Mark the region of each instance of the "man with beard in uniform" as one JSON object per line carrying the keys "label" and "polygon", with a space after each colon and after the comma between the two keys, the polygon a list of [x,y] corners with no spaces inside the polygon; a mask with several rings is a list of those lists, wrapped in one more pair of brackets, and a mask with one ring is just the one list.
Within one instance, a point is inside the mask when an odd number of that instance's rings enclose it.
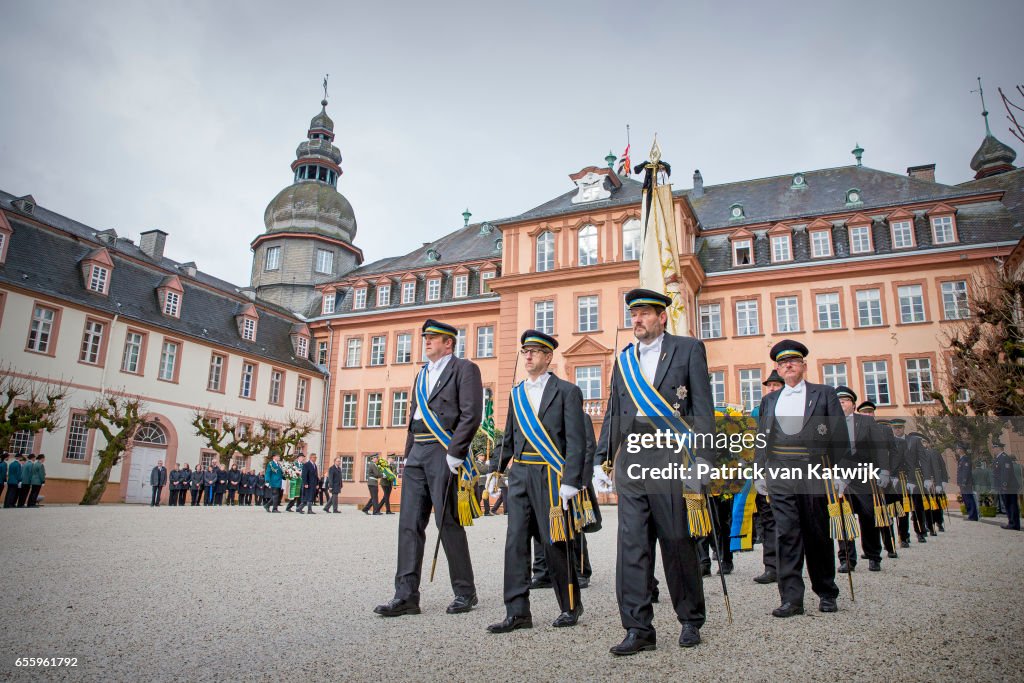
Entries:
{"label": "man with beard in uniform", "polygon": [[764,396],[759,407],[758,432],[764,436],[764,447],[756,447],[755,463],[765,469],[769,467],[803,471],[801,480],[757,479],[755,485],[760,493],[771,496],[770,504],[776,524],[778,556],[778,585],[782,604],[771,613],[776,617],[785,618],[804,613],[804,585],[802,571],[805,557],[813,591],[819,596],[819,612],[836,612],[839,590],[835,582],[835,565],[834,546],[829,534],[829,517],[826,494],[828,482],[807,478],[807,468],[827,460],[833,466],[850,450],[845,417],[834,387],[805,382],[807,347],[796,341],[786,339],[773,346],[769,354],[787,385],[782,390]]}
{"label": "man with beard in uniform", "polygon": [[508,520],[505,549],[504,582],[504,599],[507,615],[503,621],[486,627],[490,633],[504,633],[533,626],[529,600],[531,567],[530,562],[531,538],[543,545],[549,573],[561,613],[553,623],[554,628],[575,626],[583,612],[575,564],[570,561],[568,506],[583,486],[581,477],[587,452],[582,393],[578,387],[547,372],[558,344],[551,335],[528,329],[521,336],[521,349],[528,378],[514,388],[502,443],[495,453],[493,468],[503,471],[512,459],[516,462],[509,475]]}
{"label": "man with beard in uniform", "polygon": [[[660,468],[682,465],[688,451],[677,452],[673,449],[642,449],[642,453],[631,453],[625,442],[634,435],[653,436],[661,425],[670,424],[672,433],[686,429],[697,434],[714,436],[714,409],[704,345],[697,339],[665,333],[670,297],[652,290],[634,289],[626,294],[625,301],[630,310],[636,343],[629,344],[620,354],[612,371],[612,385],[595,459],[608,469],[614,461],[618,506],[616,593],[622,626],[628,631],[624,640],[609,651],[620,656],[656,649],[656,634],[653,624],[654,541],[658,541],[673,608],[682,627],[678,643],[685,648],[700,644],[700,629],[705,621],[705,602],[696,539],[689,527],[684,487],[691,493],[699,494],[705,481],[697,479],[695,466],[682,476],[664,480],[647,479],[637,472],[641,467]],[[703,449],[692,449],[697,463],[710,464]]]}
{"label": "man with beard in uniform", "polygon": [[375,613],[388,617],[419,613],[420,583],[427,526],[432,506],[447,560],[455,598],[445,611],[450,614],[468,613],[478,602],[466,533],[455,513],[457,509],[456,478],[473,465],[466,462],[472,439],[482,420],[483,392],[479,367],[469,360],[455,357],[454,353],[458,334],[455,327],[429,318],[422,327],[424,352],[428,360],[417,376],[412,393],[411,412],[413,417],[409,425],[405,451],[406,459],[402,482],[397,565],[393,600],[374,608]]}

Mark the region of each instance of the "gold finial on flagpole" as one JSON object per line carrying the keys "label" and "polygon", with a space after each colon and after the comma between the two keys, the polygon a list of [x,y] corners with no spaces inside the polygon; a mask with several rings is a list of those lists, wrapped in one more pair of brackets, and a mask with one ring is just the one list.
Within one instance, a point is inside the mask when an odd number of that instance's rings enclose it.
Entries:
{"label": "gold finial on flagpole", "polygon": [[652,163],[656,165],[660,162],[662,156],[660,148],[658,144],[657,138],[657,134],[655,132],[654,139],[650,153],[650,158]]}

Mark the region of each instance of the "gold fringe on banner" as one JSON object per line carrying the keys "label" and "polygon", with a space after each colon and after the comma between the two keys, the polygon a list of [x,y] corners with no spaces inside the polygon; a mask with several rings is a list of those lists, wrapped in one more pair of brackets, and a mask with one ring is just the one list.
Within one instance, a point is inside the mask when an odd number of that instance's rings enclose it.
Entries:
{"label": "gold fringe on banner", "polygon": [[703,495],[695,493],[684,493],[683,496],[686,504],[688,524],[691,537],[707,537],[711,532],[711,520],[705,497]]}
{"label": "gold fringe on banner", "polygon": [[551,543],[566,541],[566,529],[561,507],[556,505],[550,508],[549,515],[549,539]]}

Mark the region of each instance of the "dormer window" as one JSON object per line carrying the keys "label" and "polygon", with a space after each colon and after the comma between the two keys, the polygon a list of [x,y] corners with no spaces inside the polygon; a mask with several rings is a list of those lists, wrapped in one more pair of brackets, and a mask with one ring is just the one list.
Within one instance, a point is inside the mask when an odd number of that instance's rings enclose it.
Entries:
{"label": "dormer window", "polygon": [[158,301],[162,314],[169,317],[180,318],[183,301],[183,288],[177,276],[168,276],[161,283],[157,290]]}
{"label": "dormer window", "polygon": [[409,280],[402,282],[401,297],[401,304],[412,304],[415,300],[416,280]]}
{"label": "dormer window", "polygon": [[857,214],[848,220],[848,229],[850,248],[850,254],[860,254],[869,253],[874,252],[872,232],[872,219],[864,214]]}
{"label": "dormer window", "polygon": [[247,341],[255,341],[256,333],[256,320],[252,318],[246,317],[242,321],[242,338]]}
{"label": "dormer window", "polygon": [[308,359],[310,347],[310,333],[308,327],[300,322],[292,326],[290,333],[290,338],[295,356],[301,359]]}
{"label": "dormer window", "polygon": [[850,188],[846,193],[846,205],[850,206],[862,204],[862,195],[860,190],[856,188]]}
{"label": "dormer window", "polygon": [[753,264],[752,240],[748,239],[742,239],[733,241],[733,266],[748,266]]}
{"label": "dormer window", "polygon": [[500,254],[503,250],[503,237],[497,237],[494,242],[494,251]]}
{"label": "dormer window", "polygon": [[0,212],[0,264],[5,264],[11,235],[12,235],[13,231],[3,212]]}
{"label": "dormer window", "polygon": [[438,250],[432,248],[427,250],[426,255],[426,260],[429,262],[436,262],[440,260],[440,254]]}
{"label": "dormer window", "polygon": [[80,262],[82,275],[86,289],[97,294],[108,295],[110,278],[114,264],[106,248],[97,248],[87,254]]}
{"label": "dormer window", "polygon": [[309,341],[308,337],[300,335],[297,339],[296,346],[297,356],[304,359],[308,357],[309,345]]}
{"label": "dormer window", "polygon": [[109,271],[107,268],[96,265],[92,265],[89,281],[89,290],[99,293],[105,294],[107,290]]}
{"label": "dormer window", "polygon": [[928,211],[928,215],[930,222],[932,233],[932,241],[934,245],[939,245],[956,243],[958,240],[955,216],[955,209],[948,205],[940,204]]}
{"label": "dormer window", "polygon": [[775,235],[771,237],[771,244],[772,262],[783,262],[792,260],[791,236],[787,234],[783,235]]}
{"label": "dormer window", "polygon": [[454,279],[454,297],[464,297],[468,295],[468,286],[469,278],[468,274],[459,274]]}
{"label": "dormer window", "polygon": [[334,313],[336,300],[335,292],[332,290],[324,292],[322,303],[322,314],[326,315]]}
{"label": "dormer window", "polygon": [[236,322],[238,326],[239,334],[243,340],[250,342],[255,342],[256,338],[257,330],[258,313],[254,305],[250,303],[241,312],[236,315]]}
{"label": "dormer window", "polygon": [[496,270],[485,270],[480,272],[480,293],[485,294],[490,292],[490,280],[496,277]]}
{"label": "dormer window", "polygon": [[178,292],[167,291],[164,296],[163,314],[172,317],[179,317],[180,311],[180,304],[181,298]]}
{"label": "dormer window", "polygon": [[892,249],[903,249],[912,248],[917,245],[915,244],[914,223],[914,215],[908,211],[900,209],[895,212],[888,217],[890,228]]}
{"label": "dormer window", "polygon": [[354,310],[361,310],[366,308],[367,296],[367,287],[359,287],[354,290],[353,307]]}
{"label": "dormer window", "polygon": [[730,208],[730,220],[739,220],[745,218],[745,213],[742,204],[738,203],[733,203]]}
{"label": "dormer window", "polygon": [[390,298],[391,288],[389,283],[381,283],[377,285],[376,292],[376,301],[378,307],[384,307],[390,305]]}
{"label": "dormer window", "polygon": [[436,301],[440,299],[441,285],[441,278],[430,278],[427,283],[427,301]]}

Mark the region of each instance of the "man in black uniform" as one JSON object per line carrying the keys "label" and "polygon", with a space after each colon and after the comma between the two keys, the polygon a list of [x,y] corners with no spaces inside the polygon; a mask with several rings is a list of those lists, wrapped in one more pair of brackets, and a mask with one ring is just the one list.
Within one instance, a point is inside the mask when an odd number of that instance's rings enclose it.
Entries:
{"label": "man in black uniform", "polygon": [[937,527],[940,532],[944,532],[944,516],[946,502],[944,488],[948,481],[948,473],[944,459],[937,449],[929,447],[927,451],[931,472],[931,479],[925,482],[931,493],[936,507],[930,511],[933,527]]}
{"label": "man in black uniform", "polygon": [[910,494],[913,508],[912,518],[918,542],[927,543],[927,534],[937,535],[932,525],[930,511],[925,509],[925,496],[927,492],[924,483],[929,480],[931,467],[925,442],[925,437],[917,431],[907,434],[907,449],[905,454],[908,472],[907,479],[907,489]]}
{"label": "man in black uniform", "polygon": [[[839,385],[834,388],[845,416],[850,445],[847,457],[835,464],[851,469],[861,466],[874,466],[883,472],[888,471],[888,450],[882,446],[882,437],[872,416],[855,413],[857,394],[847,386]],[[858,519],[862,547],[865,559],[869,561],[869,571],[880,571],[882,542],[880,530],[876,525],[873,492],[889,484],[888,474],[882,474],[877,482],[847,481],[836,480],[837,492],[848,500]],[[853,539],[839,542],[838,558],[840,562],[838,572],[843,573],[854,571],[857,563],[856,543]]]}
{"label": "man in black uniform", "polygon": [[[661,468],[685,464],[686,451],[708,465],[705,448],[677,450],[643,448],[639,454],[626,447],[626,440],[652,436],[667,423],[676,434],[682,429],[714,437],[714,410],[704,345],[698,340],[665,332],[670,297],[650,290],[633,289],[624,297],[631,313],[636,344],[629,344],[618,357],[612,373],[612,383],[595,459],[607,469],[614,462],[618,507],[616,593],[622,626],[628,631],[623,641],[609,650],[618,656],[656,649],[656,634],[653,624],[654,541],[660,542],[662,560],[675,614],[682,627],[678,644],[690,648],[700,643],[699,630],[705,622],[705,602],[695,537],[689,526],[684,488],[699,501],[702,483],[691,468],[686,474],[666,480],[647,479],[642,473],[642,467]],[[634,397],[645,406],[639,408]]]}
{"label": "man in black uniform", "polygon": [[1016,475],[1014,458],[1005,452],[1003,442],[998,438],[994,438],[992,442],[992,451],[994,458],[992,466],[992,474],[994,490],[1002,499],[1008,518],[1007,524],[1000,526],[1004,529],[1021,530],[1021,522],[1018,495],[1020,491],[1020,484]]}
{"label": "man in black uniform", "polygon": [[[466,533],[455,513],[457,509],[456,477],[461,477],[469,448],[482,419],[483,393],[479,368],[469,360],[455,357],[457,330],[452,325],[428,319],[422,327],[424,351],[429,361],[418,374],[412,392],[412,414],[405,448],[406,462],[402,481],[397,564],[394,599],[373,609],[375,613],[389,617],[419,613],[420,583],[427,526],[432,506],[447,561],[455,598],[446,611],[450,614],[469,612],[478,602]],[[422,393],[426,398],[421,402],[417,396]]]}
{"label": "man in black uniform", "polygon": [[955,453],[957,457],[957,484],[966,510],[967,520],[972,521],[979,521],[977,502],[974,493],[974,485],[973,466],[970,458],[967,453],[967,445],[959,441],[955,447]]}
{"label": "man in black uniform", "polygon": [[910,517],[912,505],[912,500],[904,486],[910,482],[911,474],[907,464],[907,441],[905,437],[905,420],[901,418],[892,418],[887,421],[892,431],[892,438],[889,445],[890,461],[891,491],[889,499],[892,503],[899,501],[902,514],[896,516],[896,526],[900,541],[900,548],[910,548]]}
{"label": "man in black uniform", "polygon": [[535,330],[527,330],[521,336],[521,349],[528,378],[514,388],[502,443],[495,453],[492,469],[504,470],[513,458],[516,464],[509,473],[508,523],[505,548],[504,581],[504,599],[507,615],[503,621],[487,627],[492,634],[533,627],[529,596],[531,567],[530,558],[531,538],[543,545],[551,579],[561,613],[553,623],[556,628],[574,626],[583,612],[575,564],[570,559],[568,516],[564,511],[582,487],[581,476],[586,456],[586,439],[581,389],[547,372],[558,344],[553,337]]}
{"label": "man in black uniform", "polygon": [[764,396],[759,407],[758,432],[765,437],[765,446],[756,448],[755,462],[760,466],[803,471],[800,480],[786,480],[781,478],[757,479],[755,485],[760,493],[768,495],[776,524],[778,549],[778,583],[782,604],[772,612],[773,616],[784,618],[804,613],[804,585],[802,571],[805,557],[813,591],[819,596],[819,611],[837,612],[838,587],[835,582],[835,557],[829,531],[829,516],[826,494],[828,482],[808,478],[808,467],[827,461],[834,466],[850,450],[845,417],[835,390],[831,386],[805,382],[807,347],[798,342],[786,339],[773,346],[769,354],[787,385],[782,390]]}

